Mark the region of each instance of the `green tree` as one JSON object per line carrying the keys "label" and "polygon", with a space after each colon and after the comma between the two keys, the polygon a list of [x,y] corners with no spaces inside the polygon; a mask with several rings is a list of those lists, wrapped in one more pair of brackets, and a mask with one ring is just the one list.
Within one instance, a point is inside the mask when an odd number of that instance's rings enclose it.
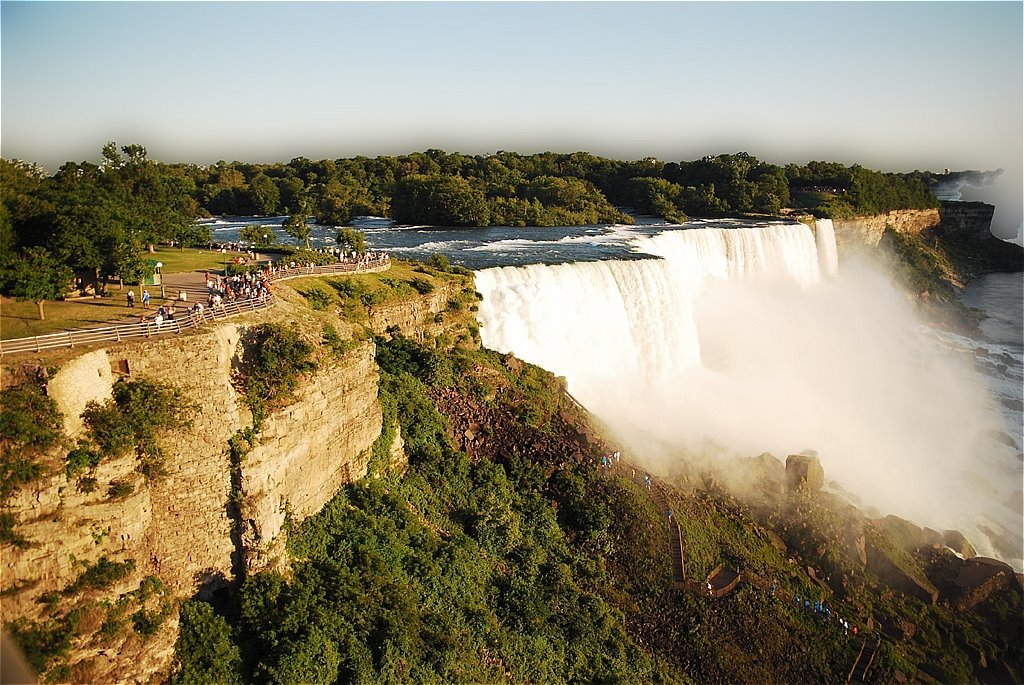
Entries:
{"label": "green tree", "polygon": [[316,215],[319,223],[323,225],[343,225],[349,223],[357,213],[366,213],[372,206],[366,188],[350,177],[346,177],[340,180],[333,178],[319,189],[316,204]]}
{"label": "green tree", "polygon": [[337,236],[337,242],[342,249],[348,251],[354,251],[359,255],[363,255],[366,251],[366,238],[364,232],[351,228],[343,227],[339,229]]}
{"label": "green tree", "polygon": [[261,248],[265,248],[272,244],[276,241],[276,235],[271,227],[266,225],[251,224],[243,227],[240,232],[240,239]]}
{"label": "green tree", "polygon": [[40,321],[45,319],[43,305],[46,300],[62,299],[73,284],[74,274],[71,269],[53,257],[44,247],[27,247],[17,256],[10,256],[4,260],[0,274],[0,279],[4,292],[20,301],[32,301],[36,303]]}
{"label": "green tree", "polygon": [[270,215],[275,212],[280,201],[280,191],[272,179],[261,171],[250,181],[248,191],[248,204],[254,214],[262,216]]}
{"label": "green tree", "polygon": [[418,174],[405,177],[398,184],[391,202],[393,218],[400,223],[420,223],[445,226],[488,226],[489,215],[488,206],[483,192],[461,176],[427,176]]}
{"label": "green tree", "polygon": [[209,604],[195,599],[182,603],[180,611],[180,630],[178,640],[175,646],[176,668],[170,682],[176,685],[200,685],[211,683],[222,685],[235,685],[241,683],[241,659],[239,649],[232,641],[231,630],[224,618],[216,614]]}
{"label": "green tree", "polygon": [[[90,165],[65,165],[58,173],[50,196],[56,209],[53,220],[56,231],[49,241],[50,249],[58,259],[73,268],[92,271],[96,294],[102,291],[105,276],[122,272],[134,273],[142,268],[141,237],[134,227],[135,212],[126,193],[104,187],[90,178],[89,174],[97,169]],[[125,244],[136,247],[126,249]],[[133,258],[138,264],[130,264]]]}
{"label": "green tree", "polygon": [[48,181],[44,170],[38,165],[18,160],[0,159],[0,252],[4,254],[18,246],[42,244],[52,230],[51,225],[53,207],[46,199],[45,192]]}
{"label": "green tree", "polygon": [[311,214],[307,200],[301,199],[299,202],[299,209],[286,219],[283,224],[283,228],[287,234],[297,239],[302,241],[304,249],[309,249],[309,241],[311,233],[311,229],[309,222]]}

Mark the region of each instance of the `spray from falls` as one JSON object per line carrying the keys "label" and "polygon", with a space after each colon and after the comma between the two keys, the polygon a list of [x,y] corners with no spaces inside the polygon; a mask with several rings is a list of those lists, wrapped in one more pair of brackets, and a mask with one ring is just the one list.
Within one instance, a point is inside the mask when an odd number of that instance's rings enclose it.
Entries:
{"label": "spray from falls", "polygon": [[882,275],[866,265],[846,261],[838,272],[830,220],[811,229],[794,223],[757,228],[675,230],[636,240],[635,250],[660,258],[485,269],[476,273],[477,288],[484,296],[479,315],[485,346],[521,357],[566,377],[571,392],[655,468],[657,459],[676,459],[682,451],[698,452],[710,444],[750,457],[768,451],[783,458],[809,447],[817,450],[828,476],[865,503],[940,530],[954,528],[966,532],[980,552],[1020,564],[1019,542],[999,551],[986,542],[993,536],[1019,541],[1019,516],[1003,503],[1021,481],[1020,461],[992,445],[991,399],[971,365],[931,341],[917,321],[911,303]]}

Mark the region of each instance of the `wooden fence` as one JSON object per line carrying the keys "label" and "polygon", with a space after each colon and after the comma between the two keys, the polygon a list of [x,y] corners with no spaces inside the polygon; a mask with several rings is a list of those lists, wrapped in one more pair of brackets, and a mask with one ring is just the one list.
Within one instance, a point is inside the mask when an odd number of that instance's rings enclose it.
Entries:
{"label": "wooden fence", "polygon": [[[200,312],[183,311],[159,323],[148,321],[95,328],[70,330],[51,334],[0,341],[0,356],[28,352],[41,352],[52,349],[76,347],[99,343],[111,343],[169,333],[177,333],[202,326],[206,323],[227,318],[268,306],[272,303],[272,296],[225,302],[219,305],[205,308]],[[321,266],[297,266],[293,268],[276,269],[268,275],[271,282],[313,275],[325,275],[386,270],[390,265],[390,258],[385,255],[379,258],[357,262],[345,262]]]}

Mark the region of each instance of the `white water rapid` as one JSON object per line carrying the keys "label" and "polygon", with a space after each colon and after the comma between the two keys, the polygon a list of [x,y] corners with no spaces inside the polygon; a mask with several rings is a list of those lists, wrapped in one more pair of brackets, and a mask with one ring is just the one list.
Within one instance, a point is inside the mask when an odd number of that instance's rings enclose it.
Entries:
{"label": "white water rapid", "polygon": [[940,530],[954,528],[965,532],[981,553],[999,557],[1021,567],[1019,515],[1006,505],[1022,480],[1017,453],[990,436],[1001,430],[984,384],[967,361],[932,343],[917,320],[912,304],[881,273],[854,261],[837,270],[831,221],[819,223],[814,234],[807,226],[781,224],[758,228],[669,230],[634,242],[635,250],[661,258],[491,268],[476,272],[476,285],[484,297],[479,314],[483,343],[566,376],[570,391],[653,468],[715,446],[748,457],[768,451],[782,459],[809,447],[817,450],[827,475],[864,503]]}

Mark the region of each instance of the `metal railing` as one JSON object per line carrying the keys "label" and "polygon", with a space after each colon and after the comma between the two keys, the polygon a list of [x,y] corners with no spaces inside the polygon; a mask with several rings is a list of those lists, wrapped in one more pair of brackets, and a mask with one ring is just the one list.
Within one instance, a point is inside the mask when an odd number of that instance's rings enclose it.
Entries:
{"label": "metal railing", "polygon": [[[0,341],[0,356],[28,352],[41,352],[52,349],[76,347],[99,343],[110,343],[171,333],[177,334],[182,331],[197,328],[208,323],[269,306],[274,299],[269,294],[263,298],[235,299],[194,312],[190,309],[179,313],[160,322],[146,321],[95,328],[70,330],[51,334]],[[345,262],[321,266],[301,266],[273,270],[267,278],[272,282],[313,275],[325,275],[383,270],[390,266],[390,258],[386,256],[359,262]]]}

